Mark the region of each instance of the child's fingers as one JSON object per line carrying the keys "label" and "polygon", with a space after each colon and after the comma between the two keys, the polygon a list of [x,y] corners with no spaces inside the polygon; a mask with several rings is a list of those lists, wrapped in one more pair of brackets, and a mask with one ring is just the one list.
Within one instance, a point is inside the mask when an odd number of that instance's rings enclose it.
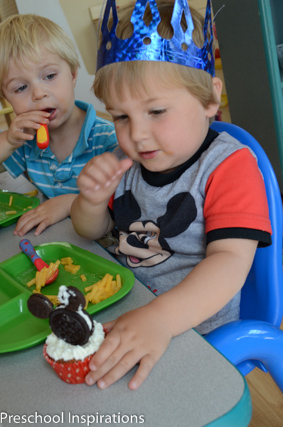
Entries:
{"label": "child's fingers", "polygon": [[108,181],[111,180],[112,175],[112,171],[108,168],[107,167],[103,168],[102,165],[97,165],[97,167],[92,167],[91,169],[87,170],[86,174],[83,175],[84,185],[87,187],[92,186],[93,190],[97,185],[97,187],[101,187],[105,186]]}
{"label": "child's fingers", "polygon": [[41,110],[38,110],[34,111],[30,111],[19,115],[13,120],[16,120],[18,122],[22,121],[26,122],[29,121],[33,123],[46,123],[46,125],[49,121],[49,119],[50,113]]}
{"label": "child's fingers", "polygon": [[105,325],[106,328],[113,328],[102,344],[100,348],[93,357],[89,365],[91,371],[87,374],[86,383],[90,385],[97,383],[98,387],[105,388],[117,381],[138,363],[141,364],[133,378],[129,383],[129,387],[133,390],[139,387],[147,377],[155,364],[166,350],[172,337],[169,331],[163,328],[159,320],[158,315],[155,310],[152,310],[150,305],[148,305],[131,311],[123,315],[114,322],[115,324],[110,323]]}
{"label": "child's fingers", "polygon": [[11,128],[10,129],[8,132],[7,137],[8,141],[14,142],[12,141],[18,141],[33,140],[34,137],[35,136],[30,133],[26,133],[28,132],[25,130],[24,131],[20,130],[15,130]]}
{"label": "child's fingers", "polygon": [[[108,369],[107,373],[97,380],[97,386],[102,389],[104,389],[108,387],[117,381],[121,378],[135,366],[139,361],[137,354],[134,350],[125,354],[118,362],[113,365],[114,368]],[[150,369],[147,374],[143,380],[144,380],[150,371]]]}
{"label": "child's fingers", "polygon": [[123,162],[121,166],[121,164],[112,153],[105,153],[100,156],[93,158],[84,168],[79,176],[77,183],[81,191],[85,191],[89,189],[96,190],[109,187],[116,180],[118,176],[124,173],[124,167]]}
{"label": "child's fingers", "polygon": [[48,227],[54,223],[50,221],[51,220],[46,218],[40,222],[34,233],[35,237],[36,236],[40,234]]}
{"label": "child's fingers", "polygon": [[112,176],[111,181],[114,181],[119,178],[132,166],[133,162],[130,158],[127,158],[120,161],[118,171],[117,169],[116,173]]}
{"label": "child's fingers", "polygon": [[150,355],[145,355],[141,360],[138,368],[135,374],[129,383],[129,388],[132,390],[136,390],[145,380],[148,376],[152,369],[155,364],[155,363]]}
{"label": "child's fingers", "polygon": [[31,230],[38,225],[34,233],[36,236],[40,234],[48,227],[54,223],[47,218],[46,218],[42,220],[38,217],[32,219],[26,223],[22,227],[18,227],[18,228],[14,230],[14,235],[24,236],[27,233]]}
{"label": "child's fingers", "polygon": [[137,389],[145,380],[148,376],[156,362],[151,354],[146,354],[141,359],[139,353],[134,349],[125,354],[120,352],[119,349],[112,354],[102,366],[101,368],[96,371],[90,372],[86,381],[89,385],[96,383],[99,388],[104,389],[108,387],[117,381],[129,372],[133,367],[139,363],[139,366],[136,373],[129,383],[129,388],[133,390]]}
{"label": "child's fingers", "polygon": [[30,219],[32,217],[30,213],[32,211],[28,211],[22,215],[17,222],[14,232],[14,234],[18,234],[19,232],[22,228]]}
{"label": "child's fingers", "polygon": [[112,384],[126,374],[138,361],[133,359],[131,352],[125,353],[118,348],[108,356],[104,362],[98,369],[96,365],[93,365],[93,358],[89,365],[91,370],[87,375],[85,379],[88,385],[92,385],[96,383],[101,388],[105,388]]}
{"label": "child's fingers", "polygon": [[14,235],[17,235],[22,236],[39,224],[41,220],[41,218],[33,214],[29,215],[25,214],[25,216],[22,216],[18,222],[14,231]]}
{"label": "child's fingers", "polygon": [[[47,113],[43,112],[45,115],[41,114],[23,114],[15,118],[12,123],[12,127],[16,130],[17,129],[23,131],[26,129],[32,129],[36,130],[39,129],[40,125],[43,124],[48,124],[49,122],[49,113]],[[42,113],[42,112],[38,112],[38,113]]]}
{"label": "child's fingers", "polygon": [[30,126],[25,126],[24,124],[21,128],[21,123],[15,123],[11,125],[7,133],[7,139],[10,144],[18,146],[18,145],[23,143],[26,140],[33,140],[35,135],[36,131],[40,126],[39,124],[32,122],[30,122]]}
{"label": "child's fingers", "polygon": [[80,174],[79,179],[83,176],[96,181],[101,182],[105,182],[111,178],[116,171],[118,162],[112,154],[108,153],[103,154],[95,157],[87,163]]}
{"label": "child's fingers", "polygon": [[114,326],[116,322],[116,320],[108,322],[104,324],[103,323],[103,328],[106,332],[108,334],[110,333]]}
{"label": "child's fingers", "polygon": [[133,164],[133,160],[129,158],[125,158],[127,159],[123,159],[120,163],[120,166],[122,170],[122,173],[125,173]]}
{"label": "child's fingers", "polygon": [[[116,185],[117,185],[124,173],[131,167],[133,163],[131,159],[125,159],[119,162],[117,159],[112,157],[110,162],[104,165],[101,176],[97,175],[97,190],[101,187],[109,188],[116,180]],[[101,180],[99,179],[102,178]]]}
{"label": "child's fingers", "polygon": [[109,358],[119,346],[120,344],[120,338],[119,334],[112,334],[111,336],[109,335],[106,337],[99,349],[96,353],[92,358],[90,362],[89,366],[92,371],[96,371],[101,368],[101,367]]}
{"label": "child's fingers", "polygon": [[32,139],[37,129],[39,129],[41,124],[49,124],[49,119],[50,113],[43,111],[35,111],[21,114],[15,117],[12,122],[9,128],[8,132],[8,136],[12,139],[16,139],[20,140],[24,139],[28,139],[28,140]]}
{"label": "child's fingers", "polygon": [[38,235],[46,228],[54,223],[54,220],[52,216],[48,214],[45,210],[44,211],[40,205],[38,208],[32,209],[24,214],[18,221],[14,231],[14,235],[22,236],[37,226],[35,231],[35,235]]}

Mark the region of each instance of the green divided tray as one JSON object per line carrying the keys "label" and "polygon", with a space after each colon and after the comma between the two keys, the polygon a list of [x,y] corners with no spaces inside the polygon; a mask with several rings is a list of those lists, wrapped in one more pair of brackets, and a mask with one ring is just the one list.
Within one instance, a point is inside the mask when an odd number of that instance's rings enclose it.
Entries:
{"label": "green divided tray", "polygon": [[[39,319],[33,316],[27,309],[27,301],[35,287],[27,288],[26,283],[35,277],[36,270],[29,258],[21,252],[20,253],[0,263],[0,353],[25,349],[44,341],[51,332],[48,319]],[[65,242],[55,242],[35,246],[36,253],[48,264],[64,257],[72,257],[74,265],[81,265],[80,270],[74,275],[66,271],[62,265],[59,266],[59,273],[55,282],[42,288],[42,293],[46,295],[58,295],[59,285],[77,286],[84,294],[84,288],[98,281],[107,273],[112,275],[121,274],[122,287],[117,293],[103,301],[94,305],[89,302],[87,312],[92,315],[109,306],[124,297],[132,288],[135,280],[133,273],[125,267],[105,259],[78,247]],[[80,278],[81,273],[86,276],[87,281],[83,282]]]}
{"label": "green divided tray", "polygon": [[[18,193],[11,192],[4,190],[0,190],[0,227],[7,226],[17,221],[19,217],[23,214],[29,209],[34,208],[40,204],[40,200],[36,197],[32,197]],[[10,196],[13,197],[11,206],[9,206]],[[17,211],[13,214],[6,214],[10,211]]]}

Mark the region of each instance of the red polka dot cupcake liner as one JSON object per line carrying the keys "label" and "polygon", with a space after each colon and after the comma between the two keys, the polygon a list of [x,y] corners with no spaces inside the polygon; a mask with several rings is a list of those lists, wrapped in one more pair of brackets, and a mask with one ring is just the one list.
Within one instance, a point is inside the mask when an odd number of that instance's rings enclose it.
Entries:
{"label": "red polka dot cupcake liner", "polygon": [[72,384],[80,384],[85,382],[85,377],[90,370],[89,367],[89,363],[93,355],[88,356],[83,360],[76,361],[76,360],[68,362],[69,361],[63,362],[56,361],[47,355],[46,349],[47,345],[45,344],[43,348],[43,353],[45,360],[50,364],[57,374],[61,380],[67,383]]}

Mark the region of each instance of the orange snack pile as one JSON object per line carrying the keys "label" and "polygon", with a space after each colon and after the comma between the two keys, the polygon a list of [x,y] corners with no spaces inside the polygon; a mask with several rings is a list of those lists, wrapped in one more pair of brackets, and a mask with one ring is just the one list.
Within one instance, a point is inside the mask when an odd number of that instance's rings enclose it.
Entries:
{"label": "orange snack pile", "polygon": [[93,304],[96,304],[108,298],[113,295],[120,290],[122,286],[121,282],[121,278],[119,274],[116,275],[116,280],[113,280],[113,276],[107,273],[100,281],[84,289],[86,293],[85,297],[87,304],[90,302]]}

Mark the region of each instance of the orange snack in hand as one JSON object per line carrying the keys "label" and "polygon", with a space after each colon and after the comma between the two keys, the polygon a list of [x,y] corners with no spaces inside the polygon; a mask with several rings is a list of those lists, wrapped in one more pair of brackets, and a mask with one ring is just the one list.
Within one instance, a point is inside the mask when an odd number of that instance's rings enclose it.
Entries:
{"label": "orange snack in hand", "polygon": [[46,124],[41,124],[41,127],[37,130],[36,135],[36,139],[37,145],[40,149],[44,149],[48,147],[49,143],[49,137],[48,128]]}

